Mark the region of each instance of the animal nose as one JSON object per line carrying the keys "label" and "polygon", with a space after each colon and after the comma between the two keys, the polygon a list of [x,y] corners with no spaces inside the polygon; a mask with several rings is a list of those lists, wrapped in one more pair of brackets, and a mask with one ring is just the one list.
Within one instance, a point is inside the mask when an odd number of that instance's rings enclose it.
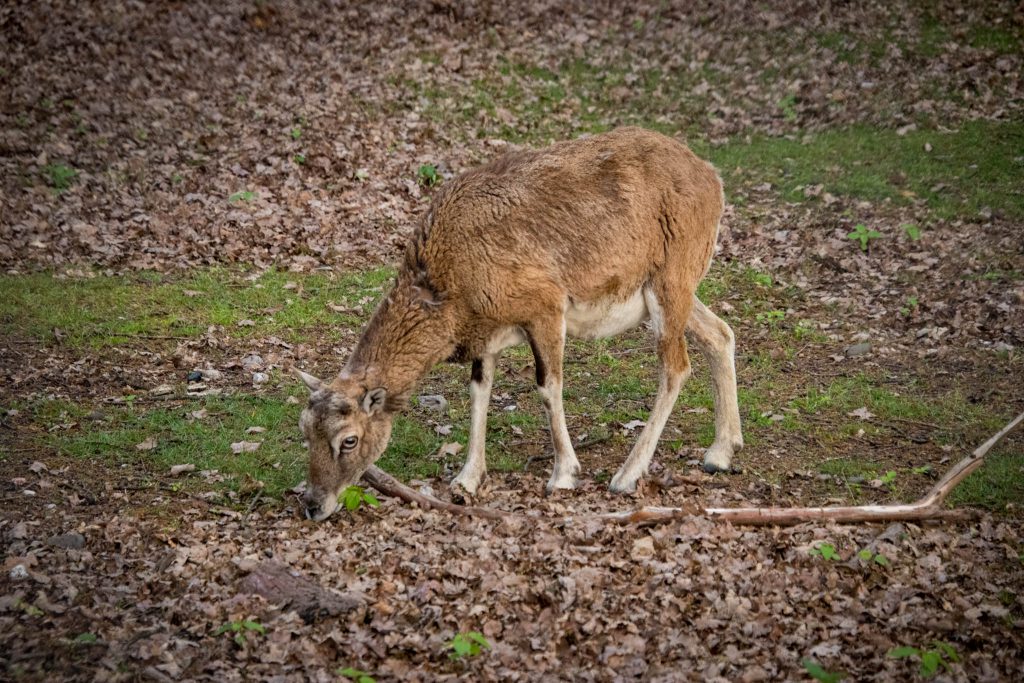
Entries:
{"label": "animal nose", "polygon": [[316,517],[320,510],[319,506],[315,506],[311,507],[307,506],[305,509],[305,515],[307,519],[313,519]]}

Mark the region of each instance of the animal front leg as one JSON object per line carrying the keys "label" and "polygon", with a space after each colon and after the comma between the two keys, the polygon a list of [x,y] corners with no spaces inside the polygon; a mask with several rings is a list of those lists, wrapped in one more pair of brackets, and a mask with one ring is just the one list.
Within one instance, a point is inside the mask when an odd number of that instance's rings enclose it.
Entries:
{"label": "animal front leg", "polygon": [[470,494],[475,494],[486,471],[485,448],[486,427],[487,415],[496,363],[496,355],[487,355],[473,361],[472,374],[470,385],[471,409],[470,429],[466,460],[464,466],[452,483],[453,488],[460,487]]}
{"label": "animal front leg", "polygon": [[562,366],[565,338],[565,322],[562,316],[534,326],[529,330],[529,339],[535,358],[538,389],[548,416],[554,452],[554,465],[551,477],[546,486],[546,491],[550,493],[557,489],[575,489],[580,466],[572,445],[565,418],[562,391]]}

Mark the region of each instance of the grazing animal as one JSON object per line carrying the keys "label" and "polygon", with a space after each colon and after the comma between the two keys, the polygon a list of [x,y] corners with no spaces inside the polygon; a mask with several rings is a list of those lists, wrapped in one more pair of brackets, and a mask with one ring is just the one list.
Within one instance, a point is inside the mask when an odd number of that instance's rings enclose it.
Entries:
{"label": "grazing animal", "polygon": [[696,287],[710,266],[724,202],[721,182],[713,167],[671,138],[642,129],[624,128],[531,151],[512,152],[442,185],[410,243],[393,288],[376,310],[342,372],[329,383],[299,371],[312,394],[299,422],[309,447],[309,486],[304,499],[308,518],[323,520],[335,510],[340,490],[354,483],[385,452],[395,412],[401,408],[418,382],[435,364],[450,357],[471,360],[471,423],[466,463],[451,485],[474,495],[486,471],[484,451],[486,419],[496,361],[503,348],[526,342],[535,357],[536,381],[550,422],[555,464],[546,490],[574,488],[580,467],[567,429],[562,399],[563,355],[567,334],[588,339],[616,335],[649,320],[657,340],[661,380],[647,424],[609,486],[615,492],[631,492],[646,471],[682,385],[691,372],[685,331],[707,355],[711,369],[717,434],[703,461],[707,471],[729,470],[732,456],[743,445],[737,401],[733,331],[695,297]]}

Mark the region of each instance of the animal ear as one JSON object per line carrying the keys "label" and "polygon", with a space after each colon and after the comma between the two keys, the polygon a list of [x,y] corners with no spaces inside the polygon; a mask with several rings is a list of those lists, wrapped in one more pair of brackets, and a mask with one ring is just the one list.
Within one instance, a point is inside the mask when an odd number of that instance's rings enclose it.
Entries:
{"label": "animal ear", "polygon": [[317,378],[296,368],[295,371],[296,376],[303,381],[303,382],[312,393],[322,388],[323,382]]}
{"label": "animal ear", "polygon": [[380,387],[367,391],[362,400],[362,407],[365,412],[372,415],[382,410],[385,406],[387,395],[386,389]]}
{"label": "animal ear", "polygon": [[427,307],[436,307],[442,305],[438,298],[431,289],[418,285],[414,285],[412,288],[413,300],[422,306]]}

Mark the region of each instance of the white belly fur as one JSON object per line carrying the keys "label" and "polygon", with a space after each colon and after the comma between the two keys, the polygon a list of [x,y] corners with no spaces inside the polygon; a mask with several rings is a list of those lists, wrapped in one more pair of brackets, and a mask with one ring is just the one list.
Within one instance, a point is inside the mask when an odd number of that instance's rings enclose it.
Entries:
{"label": "white belly fur", "polygon": [[591,339],[614,336],[637,326],[648,318],[648,308],[644,300],[643,289],[639,289],[626,300],[606,299],[589,302],[570,302],[565,313],[567,335],[575,337]]}

